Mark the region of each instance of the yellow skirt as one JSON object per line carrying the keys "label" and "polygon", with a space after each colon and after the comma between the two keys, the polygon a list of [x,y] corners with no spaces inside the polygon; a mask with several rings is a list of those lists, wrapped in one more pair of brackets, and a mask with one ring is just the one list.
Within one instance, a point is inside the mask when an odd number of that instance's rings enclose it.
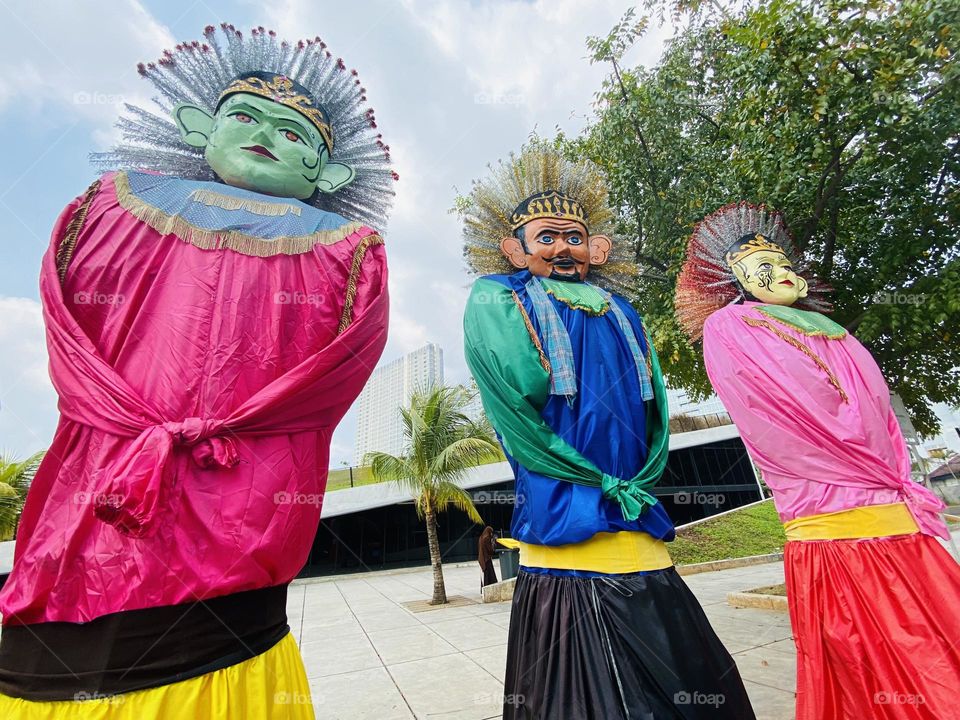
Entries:
{"label": "yellow skirt", "polygon": [[184,681],[164,686],[106,697],[81,698],[77,701],[37,702],[0,695],[0,718],[14,720],[174,720],[189,718],[207,720],[245,720],[250,719],[311,720],[315,718],[308,683],[300,654],[292,634],[288,634],[269,650],[246,661]]}

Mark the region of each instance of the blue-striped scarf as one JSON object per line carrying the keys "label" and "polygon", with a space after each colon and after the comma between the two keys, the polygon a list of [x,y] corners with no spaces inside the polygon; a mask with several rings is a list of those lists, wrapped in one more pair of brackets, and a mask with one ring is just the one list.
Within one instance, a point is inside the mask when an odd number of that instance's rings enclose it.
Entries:
{"label": "blue-striped scarf", "polygon": [[[551,394],[565,396],[571,405],[577,393],[577,383],[574,368],[573,354],[569,335],[556,309],[550,300],[538,276],[532,276],[525,286],[543,335],[545,350],[551,369]],[[613,299],[611,293],[599,287],[593,286],[603,295],[615,317],[631,351],[640,383],[642,400],[647,401],[653,399],[653,393],[650,373],[639,342],[633,327],[623,311]]]}

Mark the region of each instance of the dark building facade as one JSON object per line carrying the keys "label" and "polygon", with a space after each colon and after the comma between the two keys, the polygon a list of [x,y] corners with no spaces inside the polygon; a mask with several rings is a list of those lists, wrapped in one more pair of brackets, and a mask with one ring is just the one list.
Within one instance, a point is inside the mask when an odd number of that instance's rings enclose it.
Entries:
{"label": "dark building facade", "polygon": [[[427,565],[429,561],[425,523],[418,518],[412,502],[405,502],[323,519],[302,576],[355,572],[406,566]],[[744,505],[761,499],[756,477],[740,437],[733,438],[671,450],[665,471],[655,492],[677,526]],[[444,562],[471,561],[477,558],[477,543],[482,527],[472,524],[463,513],[452,509],[438,517],[440,546]],[[514,500],[513,479],[469,491],[485,523],[491,526],[499,537],[509,537]]]}

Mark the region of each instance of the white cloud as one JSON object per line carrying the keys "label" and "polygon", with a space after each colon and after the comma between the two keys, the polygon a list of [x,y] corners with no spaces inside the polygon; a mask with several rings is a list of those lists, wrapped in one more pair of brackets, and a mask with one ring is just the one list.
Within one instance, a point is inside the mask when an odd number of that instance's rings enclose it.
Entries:
{"label": "white cloud", "polygon": [[40,303],[32,299],[0,296],[0,346],[5,350],[0,356],[0,451],[22,457],[49,446],[56,424],[56,397],[47,371],[47,357]]}
{"label": "white cloud", "polygon": [[93,135],[99,147],[108,144],[115,138],[110,130],[125,101],[148,105],[151,89],[136,71],[137,62],[154,60],[163,49],[175,45],[174,37],[135,0],[121,0],[98,12],[87,3],[56,0],[42,3],[4,3],[0,11],[5,30],[4,41],[0,47],[0,64],[6,69],[0,79],[0,112],[5,112],[15,105],[41,115],[46,112],[65,113],[78,120],[88,120],[100,126]]}

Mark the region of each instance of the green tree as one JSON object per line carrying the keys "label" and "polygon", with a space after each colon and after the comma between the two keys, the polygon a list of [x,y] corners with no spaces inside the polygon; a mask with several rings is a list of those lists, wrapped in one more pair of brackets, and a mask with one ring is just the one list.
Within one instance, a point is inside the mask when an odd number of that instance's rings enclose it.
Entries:
{"label": "green tree", "polygon": [[474,522],[479,524],[483,522],[469,494],[458,483],[469,468],[504,457],[489,422],[471,420],[463,412],[472,399],[471,393],[461,386],[441,386],[414,393],[409,408],[399,408],[408,450],[404,455],[396,456],[381,452],[370,453],[364,458],[377,481],[396,481],[413,495],[418,516],[426,522],[429,551],[433,573],[432,605],[447,603],[437,526],[438,515],[452,505],[465,513]]}
{"label": "green tree", "polygon": [[26,497],[27,490],[34,477],[45,452],[38,452],[26,460],[18,461],[8,457],[0,457],[0,541],[13,539]]}
{"label": "green tree", "polygon": [[[648,2],[642,18],[631,10],[607,37],[588,39],[593,61],[607,64],[611,71],[597,95],[596,118],[580,138],[558,138],[570,153],[587,154],[607,170],[622,232],[639,235],[643,291],[640,308],[654,337],[670,384],[701,397],[710,390],[699,349],[691,347],[673,318],[673,288],[693,224],[719,206],[741,198],[781,209],[809,265],[836,290],[834,317],[871,350],[893,391],[901,396],[919,432],[933,435],[938,426],[931,403],[960,403],[960,77],[956,57],[960,27],[960,3],[911,0],[895,3],[872,0],[783,0]],[[653,69],[622,67],[624,53],[646,32],[650,20],[670,13],[682,28],[669,42],[659,63]]]}

